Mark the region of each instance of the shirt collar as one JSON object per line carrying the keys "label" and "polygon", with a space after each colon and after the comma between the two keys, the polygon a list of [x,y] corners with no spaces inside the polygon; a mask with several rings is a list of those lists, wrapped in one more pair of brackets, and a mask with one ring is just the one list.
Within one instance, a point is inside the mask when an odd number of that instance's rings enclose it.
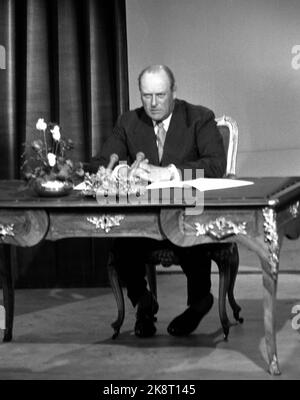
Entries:
{"label": "shirt collar", "polygon": [[[166,132],[167,132],[169,127],[172,115],[172,112],[167,118],[161,121],[163,124],[163,126]],[[153,126],[156,127],[157,121],[152,120]]]}

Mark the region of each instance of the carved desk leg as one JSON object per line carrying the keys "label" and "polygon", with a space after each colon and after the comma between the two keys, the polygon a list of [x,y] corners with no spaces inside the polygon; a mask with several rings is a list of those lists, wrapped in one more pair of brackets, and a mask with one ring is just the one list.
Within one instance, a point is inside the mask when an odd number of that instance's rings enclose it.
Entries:
{"label": "carved desk leg", "polygon": [[[245,237],[243,238],[239,238],[239,242],[243,244],[258,255],[262,268],[263,281],[264,309],[264,322],[266,347],[269,365],[269,371],[271,375],[279,375],[281,374],[278,363],[276,340],[275,315],[275,310],[278,274],[280,245],[282,240],[278,236],[277,229],[273,229],[276,224],[275,220],[272,215],[271,220],[265,219],[264,231],[264,235],[256,238]],[[271,229],[270,221],[274,221],[272,223],[273,228]]]}
{"label": "carved desk leg", "polygon": [[237,274],[239,263],[239,258],[238,249],[236,243],[223,243],[214,246],[212,252],[211,250],[212,259],[216,262],[219,269],[220,280],[219,287],[219,313],[224,334],[224,340],[227,341],[230,327],[232,325],[228,318],[226,308],[226,300],[227,294],[235,319],[242,324],[243,320],[239,315],[241,308],[236,302],[234,296],[234,286]]}
{"label": "carved desk leg", "polygon": [[226,297],[227,297],[230,278],[230,267],[224,258],[222,261],[217,263],[219,270],[220,281],[219,286],[219,313],[223,330],[224,336],[224,340],[227,341],[229,333],[230,326],[230,322],[227,314],[226,305]]}
{"label": "carved desk leg", "polygon": [[270,267],[268,263],[261,259],[261,261],[263,272],[264,303],[264,316],[265,336],[266,346],[269,364],[269,371],[271,375],[280,375],[281,373],[279,367],[277,355],[276,337],[275,318],[275,307],[277,287],[277,277],[274,276],[268,271]]}
{"label": "carved desk leg", "polygon": [[234,290],[235,282],[237,277],[239,264],[239,257],[238,248],[236,243],[232,243],[231,250],[231,255],[230,274],[230,278],[228,292],[228,298],[231,308],[232,308],[234,317],[236,321],[242,324],[244,322],[244,318],[240,317],[241,308],[237,303],[234,296]]}
{"label": "carved desk leg", "polygon": [[107,268],[108,268],[108,275],[110,282],[115,298],[117,302],[118,314],[117,320],[112,323],[111,325],[114,330],[113,339],[115,339],[119,335],[120,329],[124,321],[125,315],[125,305],[123,292],[119,278],[117,272],[115,268],[112,252],[109,257]]}
{"label": "carved desk leg", "polygon": [[0,245],[0,274],[3,286],[3,298],[5,313],[5,329],[4,333],[3,342],[10,342],[12,339],[13,324],[14,312],[14,291],[13,280],[10,262],[10,257],[9,253],[10,249],[8,245]]}
{"label": "carved desk leg", "polygon": [[264,240],[267,245],[268,253],[266,258],[260,257],[262,267],[263,275],[264,303],[264,314],[265,336],[266,345],[269,364],[269,371],[271,375],[280,375],[281,373],[279,367],[277,354],[276,337],[275,314],[275,309],[279,263],[279,258],[280,248],[282,241],[282,237],[279,237],[277,229],[276,213],[273,209],[267,208],[263,210],[264,222]]}

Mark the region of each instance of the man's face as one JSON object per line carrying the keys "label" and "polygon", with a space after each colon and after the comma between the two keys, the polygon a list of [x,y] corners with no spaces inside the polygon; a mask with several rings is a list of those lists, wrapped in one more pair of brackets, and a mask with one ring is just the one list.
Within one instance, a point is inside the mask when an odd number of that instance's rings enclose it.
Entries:
{"label": "man's face", "polygon": [[172,91],[170,87],[170,81],[168,76],[164,70],[156,72],[147,72],[142,76],[140,86],[140,90],[142,103],[146,113],[152,120],[157,121],[163,120],[167,118],[172,112],[174,107],[174,102],[176,95],[175,91]]}

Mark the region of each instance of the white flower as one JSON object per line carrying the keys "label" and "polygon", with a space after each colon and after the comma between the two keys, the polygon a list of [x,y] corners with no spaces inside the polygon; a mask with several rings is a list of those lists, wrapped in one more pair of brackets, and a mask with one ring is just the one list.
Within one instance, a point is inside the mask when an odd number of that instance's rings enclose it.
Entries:
{"label": "white flower", "polygon": [[47,129],[47,125],[44,120],[43,118],[39,118],[36,125],[36,129],[38,130],[45,131]]}
{"label": "white flower", "polygon": [[52,136],[55,141],[59,141],[61,137],[60,131],[60,127],[57,125],[56,124],[52,130],[50,130],[52,134]]}
{"label": "white flower", "polygon": [[50,167],[51,167],[55,166],[56,162],[56,155],[52,153],[48,153],[47,156]]}

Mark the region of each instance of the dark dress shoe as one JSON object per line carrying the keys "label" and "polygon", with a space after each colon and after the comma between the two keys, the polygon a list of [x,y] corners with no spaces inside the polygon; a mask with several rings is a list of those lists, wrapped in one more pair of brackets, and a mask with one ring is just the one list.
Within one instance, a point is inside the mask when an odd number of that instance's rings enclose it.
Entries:
{"label": "dark dress shoe", "polygon": [[137,306],[136,321],[134,329],[136,336],[142,338],[151,337],[155,335],[156,331],[155,322],[156,320],[155,315],[158,311],[159,306],[154,296],[148,291],[140,298]]}
{"label": "dark dress shoe", "polygon": [[193,332],[198,326],[204,316],[209,312],[213,305],[213,296],[209,293],[201,302],[196,304],[189,307],[181,314],[171,321],[167,329],[169,334],[173,336],[186,336]]}

